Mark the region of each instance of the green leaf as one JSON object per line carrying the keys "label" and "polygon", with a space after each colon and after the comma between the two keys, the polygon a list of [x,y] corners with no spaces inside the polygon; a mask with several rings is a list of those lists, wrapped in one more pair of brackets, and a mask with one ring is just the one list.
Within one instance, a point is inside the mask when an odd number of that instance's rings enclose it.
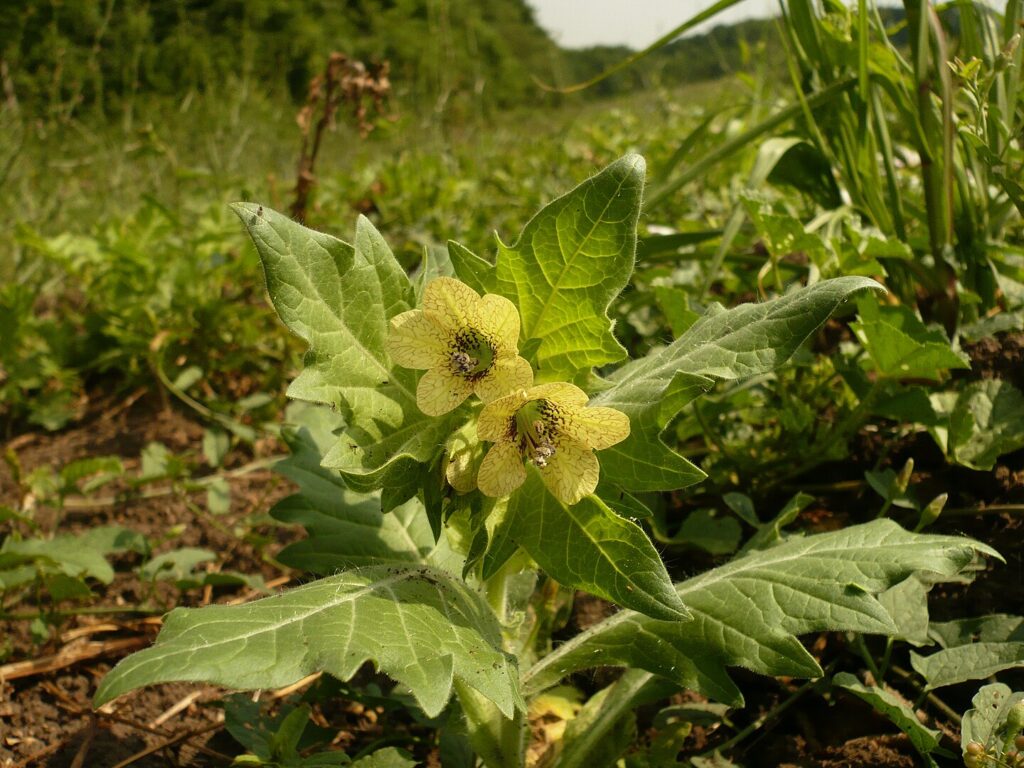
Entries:
{"label": "green leaf", "polygon": [[686,609],[676,593],[658,553],[640,527],[616,514],[595,496],[587,497],[575,505],[567,506],[548,492],[535,469],[531,467],[524,485],[510,497],[508,504],[507,535],[514,540],[556,581],[583,590],[646,614],[670,621],[689,618]]}
{"label": "green leaf", "polygon": [[902,305],[881,307],[876,301],[868,299],[858,303],[860,321],[851,323],[851,327],[866,350],[880,375],[892,378],[938,380],[944,370],[970,368],[968,358],[963,353],[952,349],[942,329],[926,327],[910,308]]}
{"label": "green leaf", "polygon": [[625,441],[599,454],[603,476],[628,491],[675,490],[703,479],[704,473],[666,445],[659,436],[666,425],[692,399],[711,386],[713,378],[730,380],[765,373],[780,367],[851,295],[864,290],[882,288],[872,280],[860,277],[845,277],[818,283],[765,303],[741,305],[728,311],[715,304],[671,346],[624,365],[611,376],[611,387],[595,396],[591,404],[618,408],[631,418],[631,434]]}
{"label": "green leaf", "polygon": [[864,686],[854,675],[844,672],[835,675],[832,681],[834,685],[848,691],[869,704],[878,712],[883,715],[908,736],[912,744],[929,766],[936,766],[935,761],[928,755],[939,746],[940,732],[926,727],[920,722],[911,707],[886,690],[875,686]]}
{"label": "green leaf", "polygon": [[636,717],[633,710],[639,703],[638,698],[649,675],[633,671],[627,673],[612,685],[598,692],[566,724],[557,763],[558,768],[610,768],[616,765],[619,758],[636,739],[637,733]]}
{"label": "green leaf", "polygon": [[429,460],[450,430],[449,420],[428,418],[418,408],[415,400],[416,372],[392,367],[384,347],[390,318],[412,307],[414,288],[377,231],[364,216],[358,219],[354,246],[330,236],[306,228],[273,211],[251,204],[237,204],[234,208],[247,227],[261,257],[269,295],[282,321],[310,345],[303,371],[290,386],[287,394],[296,399],[338,407],[348,428],[325,458],[325,464],[345,473],[353,487],[368,491],[398,482],[418,463]]}
{"label": "green leaf", "polygon": [[375,752],[352,763],[352,768],[415,768],[418,764],[406,751],[393,747],[386,747]]}
{"label": "green leaf", "polygon": [[203,369],[197,366],[189,366],[180,372],[174,381],[173,386],[177,389],[183,391],[187,390],[203,378],[204,374]]}
{"label": "green leaf", "polygon": [[186,547],[158,555],[154,557],[139,569],[140,577],[146,580],[171,580],[177,582],[189,580],[194,578],[196,569],[201,563],[217,561],[217,555],[210,550],[191,547]]}
{"label": "green leaf", "polygon": [[222,430],[213,428],[209,428],[204,431],[202,443],[202,450],[204,458],[210,467],[219,467],[230,448],[230,438],[227,433]]}
{"label": "green leaf", "polygon": [[964,714],[961,726],[961,746],[965,756],[968,743],[979,742],[986,750],[993,750],[998,759],[1002,759],[1007,738],[1013,738],[1016,734],[1004,733],[1006,722],[1011,710],[1024,700],[1024,692],[1012,692],[1010,688],[1002,683],[996,683],[982,687],[972,699],[973,707]]}
{"label": "green leaf", "polygon": [[337,415],[321,407],[311,407],[302,422],[311,426],[284,429],[281,434],[291,451],[291,456],[275,465],[275,470],[299,485],[299,492],[280,501],[271,511],[272,516],[282,522],[303,525],[309,534],[308,539],[287,546],[277,557],[286,565],[319,574],[335,573],[340,569],[387,563],[430,564],[455,572],[461,569],[461,564],[444,539],[437,543],[422,503],[417,500],[408,501],[386,514],[382,513],[380,493],[362,494],[349,489],[339,473],[322,466],[322,452],[334,439],[332,430],[339,422]]}
{"label": "green leaf", "polygon": [[951,648],[978,642],[991,642],[1024,641],[1024,617],[1005,614],[995,614],[986,616],[943,622],[932,622],[928,629],[928,636],[943,648]]}
{"label": "green leaf", "polygon": [[33,539],[17,541],[8,537],[0,548],[0,555],[4,555],[5,565],[8,559],[13,564],[34,562],[40,570],[46,572],[59,572],[71,577],[80,578],[94,578],[105,584],[109,584],[113,580],[114,572],[104,556],[104,551],[83,544],[78,536],[63,534],[49,540]]}
{"label": "green leaf", "polygon": [[[76,492],[87,493],[98,488],[116,478],[121,477],[124,473],[124,465],[119,457],[111,456],[109,457],[92,457],[74,461],[62,467],[59,473],[61,485],[65,493]],[[91,479],[79,487],[79,482],[87,478]]]}
{"label": "green leaf", "polygon": [[478,256],[460,243],[450,240],[447,245],[449,258],[458,278],[481,294],[493,292],[494,274],[495,268],[493,264]]}
{"label": "green leaf", "polygon": [[658,285],[653,288],[656,300],[670,326],[674,337],[678,338],[698,320],[700,315],[689,307],[689,294],[680,288]]}
{"label": "green leaf", "polygon": [[737,549],[742,533],[739,522],[733,517],[716,517],[712,509],[699,509],[689,514],[675,534],[670,537],[659,537],[659,541],[668,544],[687,544],[702,549],[712,555],[720,555],[732,553]]}
{"label": "green leaf", "polygon": [[742,666],[760,674],[820,677],[820,667],[795,636],[823,630],[889,634],[898,630],[876,596],[916,572],[925,571],[951,578],[972,561],[977,551],[998,557],[988,546],[965,538],[909,533],[887,519],[834,532],[791,538],[767,550],[758,550],[677,585],[676,590],[694,616],[691,622],[660,622],[626,609],[565,643],[536,665],[523,677],[529,693],[544,689],[575,670],[604,665],[621,665],[642,668],[724,703],[739,705],[743,697],[726,672],[726,666]]}
{"label": "green leaf", "polygon": [[989,379],[970,383],[959,395],[950,418],[949,447],[953,459],[959,464],[979,470],[991,470],[1000,456],[1024,447],[1024,395],[1009,382],[998,379]]}
{"label": "green leaf", "polygon": [[911,576],[878,596],[880,602],[892,618],[898,629],[891,636],[895,639],[904,640],[916,646],[930,645],[932,642],[929,636],[929,618],[927,598],[929,588],[917,576]]}
{"label": "green leaf", "polygon": [[230,485],[226,479],[222,477],[217,477],[207,485],[207,507],[209,512],[215,515],[219,515],[227,513],[230,509],[231,501],[231,489]]}
{"label": "green leaf", "polygon": [[44,579],[46,588],[52,600],[56,603],[66,600],[89,600],[93,595],[88,585],[80,578],[69,576],[63,573],[57,573],[48,576]]}
{"label": "green leaf", "polygon": [[626,285],[633,270],[636,244],[636,229],[644,180],[645,162],[639,155],[630,155],[620,159],[563,196],[545,206],[526,226],[514,244],[508,247],[499,241],[495,273],[495,290],[517,304],[521,318],[521,339],[541,339],[537,359],[540,380],[572,380],[579,372],[623,359],[627,354],[612,334],[607,307]]}
{"label": "green leaf", "polygon": [[927,682],[927,688],[933,689],[970,680],[980,680],[1003,670],[1024,667],[1024,639],[1012,641],[984,641],[944,649],[924,657],[911,651],[911,665]]}
{"label": "green leaf", "polygon": [[140,455],[141,462],[138,479],[143,480],[159,479],[168,475],[172,457],[170,450],[163,444],[156,442],[150,442],[143,449]]}
{"label": "green leaf", "polygon": [[94,700],[96,707],[139,686],[172,681],[199,681],[242,689],[283,687],[319,670],[348,681],[365,661],[374,661],[380,670],[409,688],[428,717],[438,716],[450,697],[453,680],[462,682],[493,702],[507,718],[523,706],[515,660],[501,652],[500,629],[489,608],[475,592],[441,572],[421,567],[372,567],[313,582],[284,593],[239,606],[210,606],[198,609],[176,609],[169,614],[154,645],[123,660],[103,680]]}

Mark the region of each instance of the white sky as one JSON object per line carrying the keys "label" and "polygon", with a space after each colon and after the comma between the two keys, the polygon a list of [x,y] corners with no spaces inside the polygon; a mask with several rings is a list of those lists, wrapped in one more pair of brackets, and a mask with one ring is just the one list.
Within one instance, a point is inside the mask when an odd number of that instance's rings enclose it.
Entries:
{"label": "white sky", "polygon": [[[645,47],[662,35],[713,4],[716,0],[527,0],[536,10],[537,20],[562,47],[573,48],[604,44],[611,45],[626,45],[636,49]],[[705,28],[750,17],[769,17],[778,15],[778,0],[744,0],[705,23]]]}
{"label": "white sky", "polygon": [[[626,45],[635,49],[644,48],[672,29],[713,4],[717,0],[526,0],[536,11],[536,19],[562,47],[575,48],[596,45]],[[736,5],[717,15],[693,32],[705,31],[717,25],[754,17],[764,18],[777,16],[779,12],[779,0],[741,0]],[[982,0],[1001,11],[1006,7],[1007,0]],[[901,5],[897,0],[882,0],[881,5]]]}

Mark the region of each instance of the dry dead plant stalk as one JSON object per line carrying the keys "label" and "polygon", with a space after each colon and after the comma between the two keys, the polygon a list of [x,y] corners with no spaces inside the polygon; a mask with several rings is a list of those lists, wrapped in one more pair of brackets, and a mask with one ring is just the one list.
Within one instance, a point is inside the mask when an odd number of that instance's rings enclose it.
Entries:
{"label": "dry dead plant stalk", "polygon": [[389,78],[389,62],[368,66],[339,52],[335,52],[330,55],[323,73],[314,77],[310,83],[306,104],[298,113],[297,120],[302,138],[294,200],[290,209],[291,217],[300,222],[305,220],[309,196],[316,182],[314,169],[324,132],[334,125],[336,112],[344,104],[350,107],[353,121],[364,139],[374,128],[370,118],[370,110],[379,115],[385,115],[385,105],[391,90]]}

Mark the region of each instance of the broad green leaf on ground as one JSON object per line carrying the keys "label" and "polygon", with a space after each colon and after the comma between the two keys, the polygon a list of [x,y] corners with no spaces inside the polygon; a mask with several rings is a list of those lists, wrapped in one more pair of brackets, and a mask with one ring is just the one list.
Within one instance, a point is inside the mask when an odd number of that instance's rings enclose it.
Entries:
{"label": "broad green leaf on ground", "polygon": [[531,468],[523,486],[509,498],[505,533],[529,554],[547,574],[559,582],[607,599],[619,605],[672,622],[687,619],[688,612],[676,593],[659,555],[642,529],[634,523],[617,515],[595,496],[587,497],[575,505],[567,506],[548,492],[536,471]]}
{"label": "broad green leaf on ground", "polygon": [[[67,534],[60,534],[51,539],[31,539],[17,540],[8,536],[0,548],[0,569],[19,571],[23,566],[32,565],[41,573],[60,573],[73,578],[94,578],[104,584],[110,584],[115,573],[106,559],[106,555],[127,550],[144,551],[145,541],[139,541],[139,534],[117,526],[96,528],[83,536]],[[7,584],[13,584],[15,574],[10,574],[2,580]]]}
{"label": "broad green leaf on ground", "polygon": [[1024,641],[1011,643],[982,643],[945,650],[926,656],[910,653],[913,669],[925,678],[930,690],[971,680],[982,680],[998,672],[1010,669],[1024,667]]}
{"label": "broad green leaf on ground", "polygon": [[949,451],[953,459],[959,464],[979,470],[991,470],[999,456],[1024,448],[1024,395],[1009,382],[997,378],[972,382],[960,393],[950,418]]}
{"label": "broad green leaf on ground", "polygon": [[771,548],[755,551],[675,586],[694,618],[689,622],[661,622],[627,610],[610,617],[559,647],[523,677],[530,692],[546,688],[571,672],[595,666],[618,665],[645,669],[721,702],[739,706],[743,697],[726,672],[727,666],[740,666],[765,675],[821,676],[821,668],[796,637],[800,634],[825,630],[888,634],[898,629],[876,596],[918,571],[929,572],[929,579],[952,578],[971,562],[977,552],[999,557],[990,547],[967,538],[909,533],[887,519],[834,532],[789,539]]}
{"label": "broad green leaf on ground", "polygon": [[373,661],[381,671],[407,686],[428,716],[438,716],[450,697],[453,679],[469,686],[494,703],[507,718],[523,706],[515,660],[501,652],[500,628],[487,605],[461,582],[429,567],[372,567],[331,577],[244,605],[174,610],[169,614],[154,645],[123,660],[103,680],[94,700],[96,707],[137,687],[161,682],[180,681],[203,682],[241,689],[283,687],[320,670],[345,681],[366,661]]}
{"label": "broad green leaf on ground", "polygon": [[392,366],[384,347],[390,318],[410,308],[414,301],[412,285],[379,234],[365,217],[359,217],[354,246],[323,233],[310,230],[271,210],[252,204],[237,204],[235,210],[246,225],[261,257],[269,295],[284,324],[309,344],[304,370],[288,388],[289,397],[338,407],[347,429],[324,460],[327,465],[343,471],[355,488],[366,491],[390,485],[413,469],[414,463],[429,460],[451,427],[447,420],[427,418],[415,404],[416,372]]}
{"label": "broad green leaf on ground", "polygon": [[869,355],[878,373],[886,377],[901,379],[917,379],[938,380],[946,370],[970,368],[968,358],[961,352],[954,350],[942,329],[926,327],[910,308],[902,305],[882,306],[875,301],[867,299],[858,303],[859,321],[851,323],[851,327]]}
{"label": "broad green leaf on ground", "polygon": [[700,509],[689,514],[673,535],[655,535],[662,544],[689,545],[701,549],[713,555],[721,555],[736,552],[742,535],[740,524],[734,517],[728,516],[715,517],[714,510]]}
{"label": "broad green leaf on ground", "polygon": [[672,344],[646,357],[623,365],[610,377],[611,387],[594,397],[592,404],[617,408],[630,416],[632,431],[628,439],[599,454],[603,476],[626,490],[646,491],[673,490],[699,481],[705,474],[666,445],[659,436],[666,425],[689,401],[711,386],[713,379],[734,379],[766,373],[780,367],[852,294],[869,289],[881,289],[875,281],[860,277],[847,277],[821,282],[767,302],[746,304],[727,310],[715,305]]}
{"label": "broad green leaf on ground", "polygon": [[961,726],[961,744],[963,753],[966,754],[967,745],[973,742],[980,743],[987,750],[993,750],[998,758],[1002,758],[1007,737],[1015,736],[1004,732],[1007,718],[1013,708],[1024,701],[1024,692],[1014,692],[1002,682],[983,686],[972,699],[973,707],[964,714]]}
{"label": "broad green leaf on ground", "polygon": [[943,648],[953,648],[977,642],[991,642],[1024,641],[1024,617],[1005,614],[994,614],[981,617],[962,619],[945,622],[933,622],[929,625],[928,636]]}
{"label": "broad green leaf on ground", "polygon": [[511,247],[499,242],[495,273],[495,290],[513,301],[520,308],[522,340],[541,339],[536,358],[539,380],[572,380],[579,372],[623,359],[627,354],[612,333],[607,310],[610,303],[625,287],[634,268],[636,233],[646,166],[640,155],[630,155],[620,159],[563,196],[545,206],[528,223]]}
{"label": "broad green leaf on ground", "polygon": [[908,736],[912,744],[929,766],[936,766],[935,760],[929,756],[939,745],[940,731],[928,728],[919,721],[910,705],[902,701],[890,692],[876,686],[865,686],[854,675],[844,672],[835,675],[832,681],[834,685],[848,691],[869,704],[878,712],[883,715]]}
{"label": "broad green leaf on ground", "polygon": [[210,550],[192,547],[186,547],[157,555],[141,566],[139,570],[140,577],[145,580],[162,580],[181,581],[194,577],[197,567],[204,563],[217,561],[217,554]]}
{"label": "broad green leaf on ground", "polygon": [[282,522],[303,525],[309,538],[287,546],[277,557],[286,565],[319,574],[335,573],[340,569],[390,563],[430,564],[457,572],[462,568],[442,537],[440,545],[436,543],[422,503],[416,499],[408,501],[386,514],[382,512],[380,493],[362,494],[350,490],[337,472],[321,466],[322,450],[333,438],[329,426],[333,413],[323,412],[322,426],[283,430],[283,436],[291,451],[291,456],[275,465],[275,470],[299,485],[299,492],[280,501],[271,511],[271,515]]}

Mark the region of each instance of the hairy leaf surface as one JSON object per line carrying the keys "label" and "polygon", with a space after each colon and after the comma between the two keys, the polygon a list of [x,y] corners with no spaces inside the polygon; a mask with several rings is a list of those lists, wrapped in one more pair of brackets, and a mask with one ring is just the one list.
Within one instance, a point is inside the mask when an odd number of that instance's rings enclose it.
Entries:
{"label": "hairy leaf surface", "polygon": [[833,677],[833,684],[848,691],[869,704],[878,712],[882,714],[908,736],[914,747],[929,766],[936,766],[935,760],[929,756],[939,745],[940,732],[926,727],[918,719],[911,706],[884,689],[874,686],[863,685],[854,675],[847,673],[839,673]]}
{"label": "hairy leaf surface", "polygon": [[507,516],[500,539],[506,536],[518,543],[545,571],[560,583],[573,586],[648,615],[671,621],[688,618],[686,608],[674,589],[663,563],[644,531],[634,523],[619,516],[593,495],[574,505],[566,506],[546,490],[537,472],[531,468],[526,483],[510,498]]}
{"label": "hairy leaf surface", "polygon": [[315,408],[315,417],[302,419],[309,426],[283,430],[283,436],[292,452],[290,457],[278,463],[274,469],[299,485],[299,492],[278,502],[271,511],[271,515],[282,522],[303,525],[310,537],[286,547],[278,556],[278,560],[289,566],[319,574],[332,574],[341,569],[394,563],[431,564],[457,573],[461,568],[460,559],[450,550],[444,537],[437,544],[422,504],[417,498],[408,501],[385,514],[382,510],[380,493],[362,494],[349,490],[339,473],[320,465],[323,450],[334,439],[330,427],[338,417],[322,408]]}
{"label": "hairy leaf surface", "polygon": [[844,277],[817,283],[768,302],[741,305],[727,311],[716,304],[671,345],[644,358],[625,364],[611,376],[612,386],[595,397],[592,404],[616,408],[630,415],[632,431],[628,439],[600,454],[603,476],[626,490],[646,491],[671,490],[690,485],[704,477],[704,473],[663,443],[659,435],[669,420],[716,379],[730,380],[762,374],[778,368],[852,295],[867,289],[881,289],[875,281],[861,277]]}
{"label": "hairy leaf surface", "polygon": [[268,598],[237,606],[210,606],[198,609],[175,609],[167,617],[156,644],[123,660],[105,677],[94,699],[97,706],[139,686],[172,681],[199,681],[244,689],[282,687],[320,670],[347,681],[365,661],[374,661],[379,669],[409,688],[429,717],[439,714],[449,699],[454,678],[471,687],[495,703],[506,717],[523,707],[515,660],[502,652],[499,627],[489,608],[475,592],[442,572],[423,567],[374,567],[326,578]]}
{"label": "hairy leaf surface", "polygon": [[526,674],[528,691],[542,690],[573,671],[600,665],[622,665],[645,669],[725,703],[739,705],[743,698],[725,670],[729,666],[741,666],[762,674],[819,677],[822,669],[796,638],[799,634],[825,630],[888,634],[898,629],[876,596],[917,571],[929,571],[932,579],[955,576],[978,552],[999,556],[984,544],[961,537],[913,534],[885,519],[835,532],[792,538],[769,549],[759,550],[675,586],[694,618],[689,622],[661,622],[627,610],[616,614],[559,647]]}
{"label": "hairy leaf surface", "polygon": [[[625,287],[634,268],[636,234],[645,170],[644,159],[637,155],[628,155],[537,212],[511,247],[499,242],[495,274],[495,289],[517,304],[522,319],[522,340],[539,339],[541,343],[536,357],[540,380],[571,380],[581,371],[625,358],[626,352],[611,333],[611,322],[606,312],[610,303]],[[478,264],[465,257],[461,264]]]}
{"label": "hairy leaf surface", "polygon": [[255,243],[261,259],[270,298],[285,325],[309,344],[303,371],[288,388],[289,397],[338,407],[346,423],[346,432],[324,459],[325,465],[341,470],[355,489],[367,491],[396,483],[418,463],[432,458],[437,444],[450,430],[449,419],[429,419],[415,405],[416,372],[392,366],[384,347],[390,318],[412,307],[414,288],[377,231],[364,216],[358,220],[354,245],[302,226],[274,211],[252,204],[238,204],[234,207]]}

